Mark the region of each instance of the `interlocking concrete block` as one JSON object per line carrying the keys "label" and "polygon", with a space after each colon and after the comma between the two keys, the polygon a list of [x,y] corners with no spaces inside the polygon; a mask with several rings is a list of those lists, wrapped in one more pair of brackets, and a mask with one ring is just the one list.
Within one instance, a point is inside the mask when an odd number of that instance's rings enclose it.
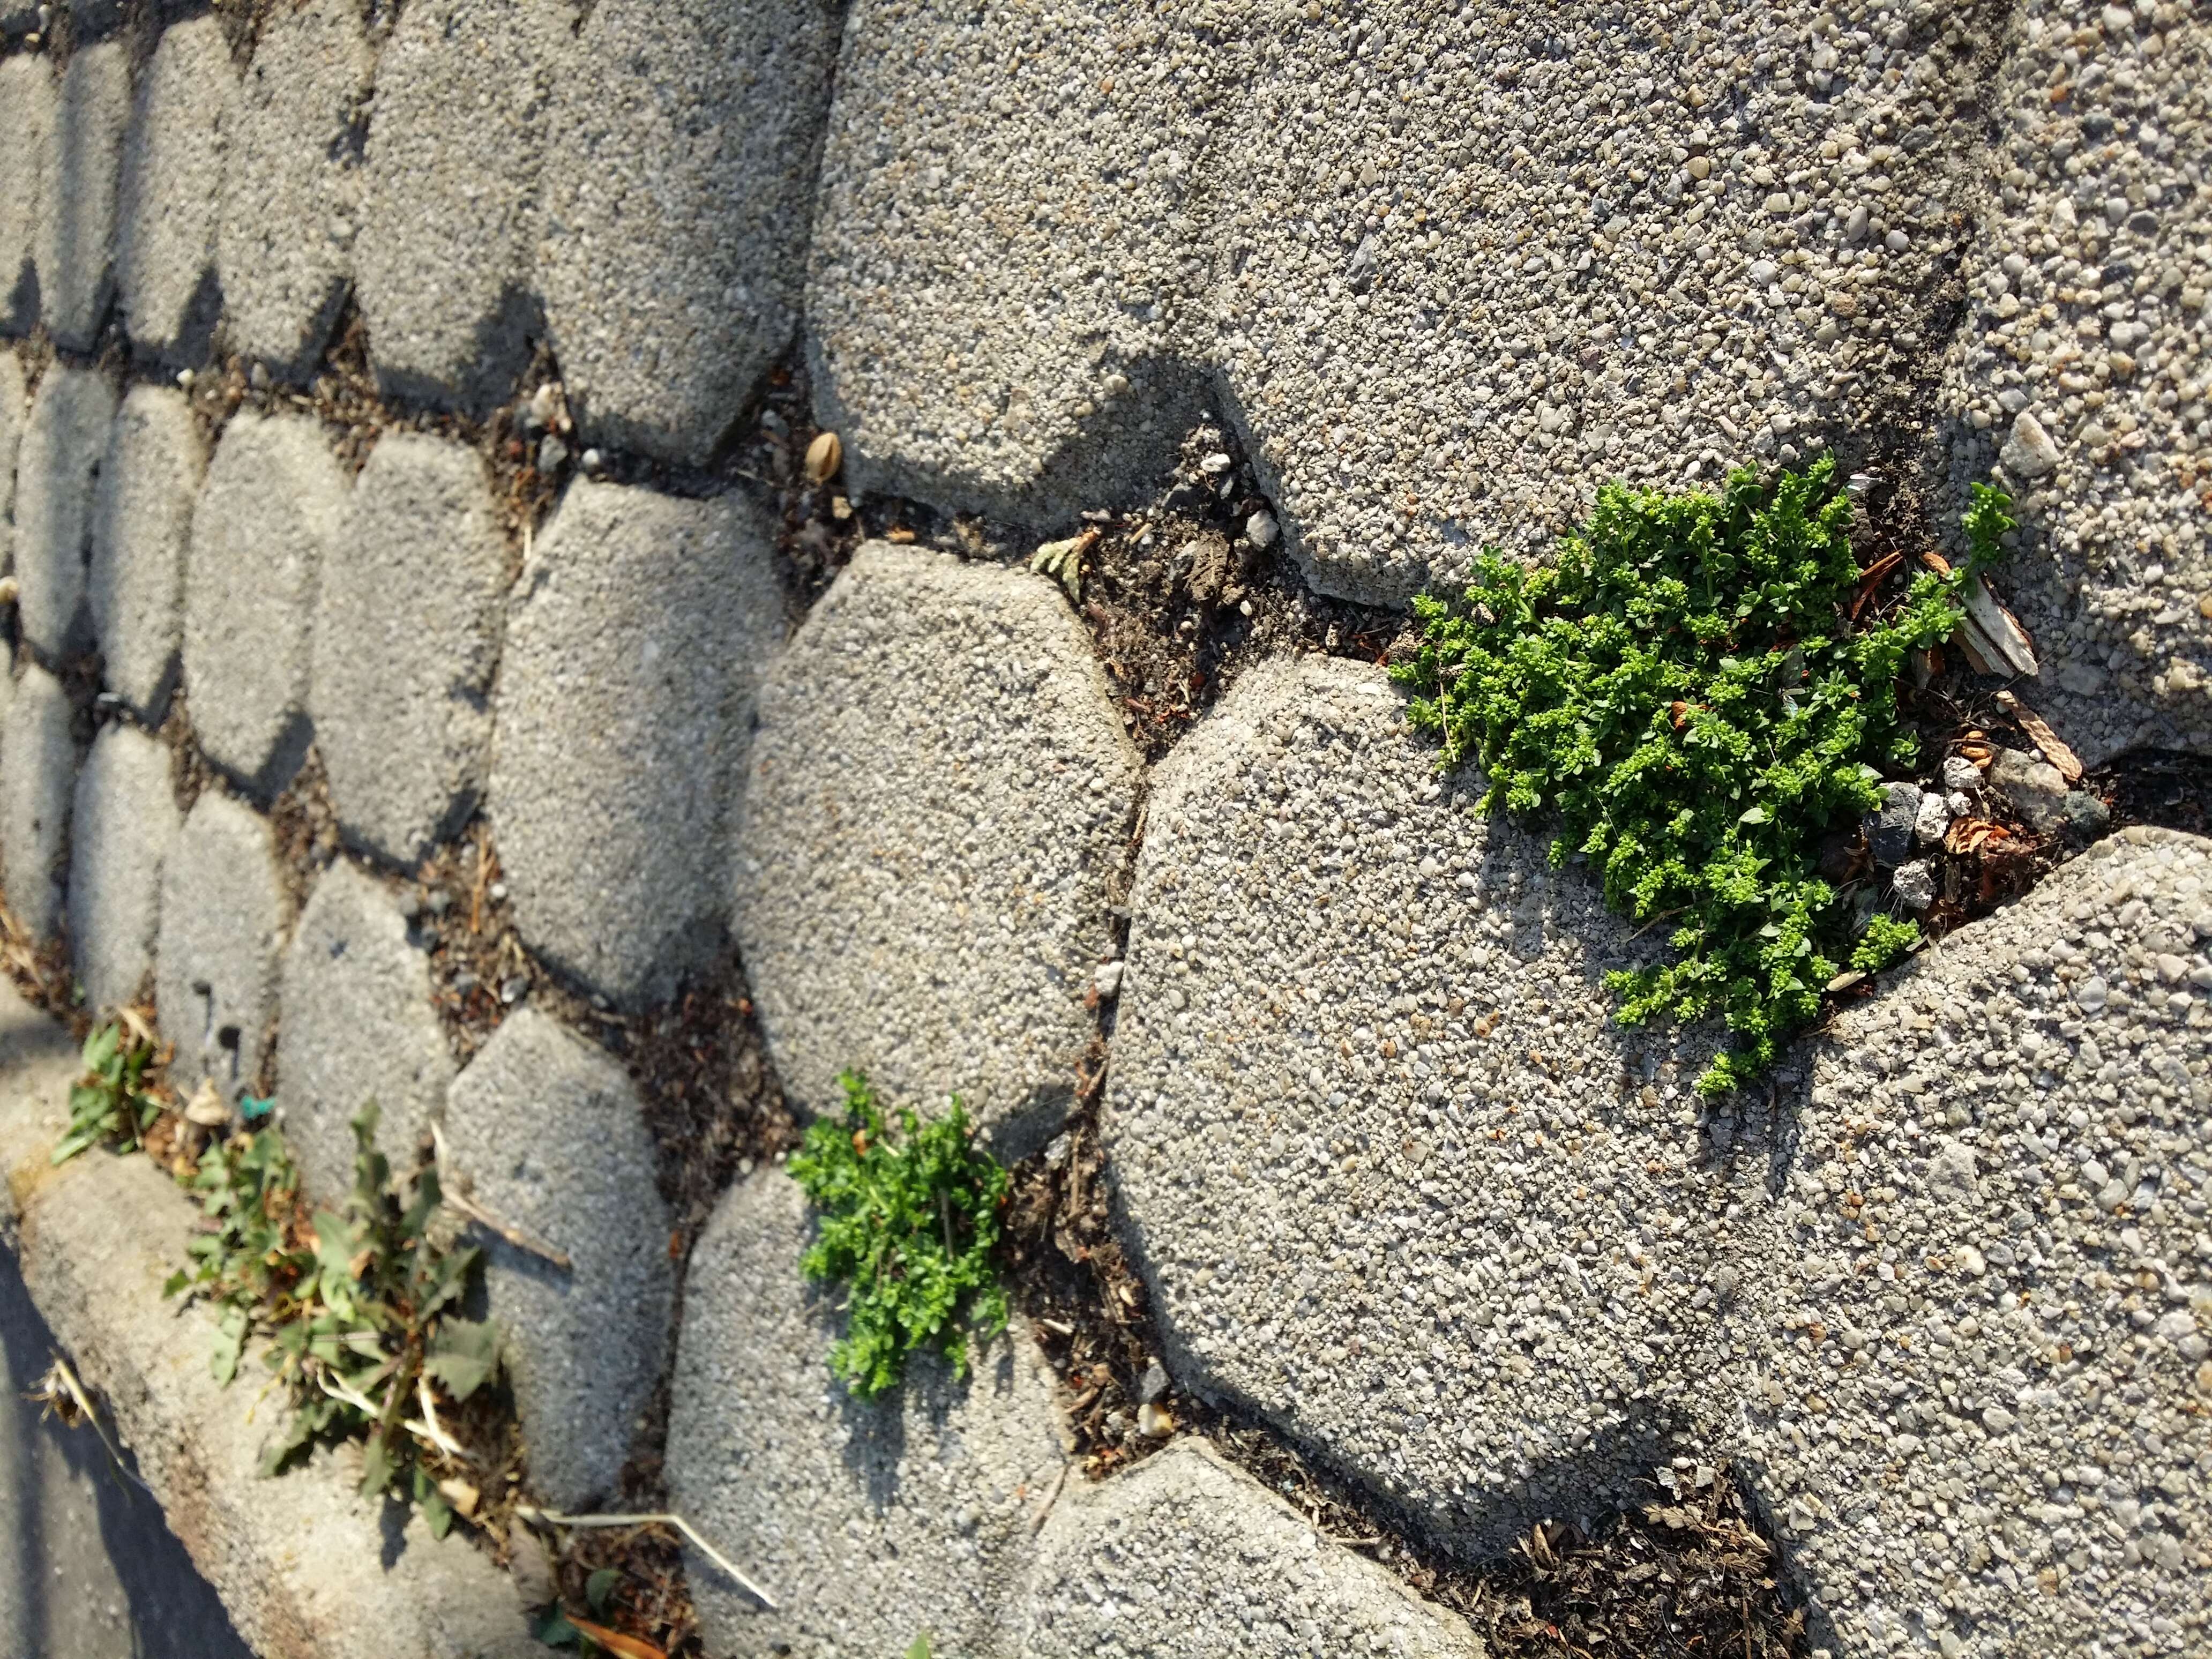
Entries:
{"label": "interlocking concrete block", "polygon": [[41,379],[18,453],[14,556],[20,588],[18,614],[24,637],[52,659],[72,654],[92,641],[86,589],[95,480],[102,465],[116,406],[115,392],[100,373],[56,364]]}
{"label": "interlocking concrete block", "polygon": [[303,381],[312,373],[334,324],[350,277],[360,195],[360,147],[374,58],[356,0],[309,0],[305,6],[273,9],[225,118],[222,197],[217,227],[217,262],[230,344],[281,378]]}
{"label": "interlocking concrete block", "polygon": [[128,48],[121,41],[109,41],[74,51],[61,80],[42,186],[44,197],[35,246],[44,320],[58,344],[81,352],[93,348],[113,298],[118,190],[125,137],[131,110]]}
{"label": "interlocking concrete block", "polygon": [[729,797],[742,781],[758,671],[781,637],[783,611],[769,529],[742,496],[680,501],[641,489],[582,483],[572,486],[524,574],[508,612],[489,807],[520,927],[527,942],[602,994],[633,1007],[665,998],[684,970],[706,961],[725,915]]}
{"label": "interlocking concrete block", "polygon": [[136,345],[171,361],[193,361],[201,356],[221,308],[216,276],[217,213],[222,191],[225,118],[237,100],[237,73],[217,19],[201,15],[165,30],[140,76],[135,116],[124,156],[119,196],[116,274],[126,329]]}
{"label": "interlocking concrete block", "polygon": [[1456,1614],[1424,1601],[1388,1569],[1321,1536],[1312,1524],[1249,1475],[1229,1466],[1205,1441],[1185,1439],[1133,1468],[1093,1487],[1071,1481],[1043,1527],[1027,1602],[1024,1659],[1052,1659],[1078,1654],[1112,1659],[1300,1659],[1316,1653],[1389,1655],[1395,1659],[1480,1659],[1485,1646]]}
{"label": "interlocking concrete block", "polygon": [[[1047,521],[1146,489],[1164,470],[1197,409],[1182,261],[1206,258],[1208,191],[1200,169],[1213,117],[1182,80],[1140,91],[1181,52],[1218,59],[1219,45],[1188,22],[1121,2],[1071,15],[860,0],[851,14],[824,151],[808,289],[809,345],[822,423],[842,434],[851,483],[1002,515]],[[1024,66],[1015,83],[1002,72],[1014,60]]]}
{"label": "interlocking concrete block", "polygon": [[381,1110],[377,1142],[398,1173],[411,1167],[418,1139],[440,1115],[455,1069],[432,998],[426,957],[410,940],[408,925],[395,900],[375,880],[342,860],[325,872],[295,927],[283,961],[277,1058],[279,1097],[284,1126],[305,1186],[320,1197],[340,1195],[352,1185],[355,1158],[354,1118],[373,1100]]}
{"label": "interlocking concrete block", "polygon": [[1887,1653],[1903,1643],[1978,1655],[2183,1650],[2187,1639],[2139,1646],[2143,1630],[2201,1630],[2209,1605],[2212,1269],[2203,1249],[2212,921],[2212,842],[2170,832],[2130,829],[2060,869],[2017,904],[1959,931],[1905,969],[1880,999],[1843,1014],[1820,1053],[1796,1122],[1797,1151],[1775,1220],[1771,1273],[1755,1285],[1764,1323],[1758,1386],[1747,1392],[1741,1463],[1778,1524],[1792,1571],[1811,1595],[1817,1638],[1845,1655]]}
{"label": "interlocking concrete block", "polygon": [[189,1097],[203,1078],[214,1080],[227,1099],[258,1091],[276,1013],[279,955],[283,941],[284,903],[272,831],[266,819],[229,796],[210,789],[198,797],[163,866],[156,963],[156,1006],[164,1036],[175,1047],[171,1078]]}
{"label": "interlocking concrete block", "polygon": [[764,1170],[726,1194],[691,1257],[675,1370],[665,1468],[672,1503],[780,1601],[771,1613],[696,1555],[689,1561],[690,1580],[710,1648],[820,1659],[902,1651],[926,1630],[936,1652],[1010,1659],[1018,1643],[1019,1594],[1034,1553],[1036,1518],[1067,1474],[1049,1369],[1024,1332],[1012,1331],[975,1357],[969,1378],[956,1382],[939,1356],[915,1356],[900,1389],[871,1403],[854,1400],[828,1370],[828,1348],[841,1328],[836,1291],[809,1287],[798,1267],[811,1232],[801,1190],[780,1171]]}
{"label": "interlocking concrete block", "polygon": [[1940,406],[1960,507],[1968,483],[1993,476],[2016,496],[2021,549],[1993,574],[2037,642],[2043,684],[2027,693],[2092,768],[2130,745],[2212,747],[2212,553],[2201,495],[2212,470],[2212,212],[2198,180],[2212,108],[2212,18],[2189,8],[2169,18],[2031,1],[2019,8],[1994,109],[2005,119],[1989,165],[1989,200],[1963,270],[1970,307],[1950,346]]}
{"label": "interlocking concrete block", "polygon": [[42,939],[56,933],[62,922],[70,818],[76,766],[71,703],[60,683],[34,663],[25,664],[0,716],[0,875],[4,875],[6,901],[29,936]]}
{"label": "interlocking concrete block", "polygon": [[592,9],[574,51],[565,57],[553,106],[538,281],[570,398],[585,430],[599,441],[684,463],[704,461],[797,330],[817,163],[842,13],[830,0],[606,0]]}
{"label": "interlocking concrete block", "polygon": [[[359,1468],[328,1449],[278,1480],[262,1476],[259,1462],[286,1419],[273,1399],[252,1410],[264,1370],[258,1343],[228,1389],[210,1373],[221,1312],[204,1300],[185,1307],[160,1295],[161,1283],[184,1260],[201,1212],[166,1172],[144,1158],[82,1157],[54,1170],[46,1156],[67,1119],[67,1091],[78,1066],[66,1038],[38,1043],[22,1028],[52,1025],[0,987],[0,1143],[9,1153],[0,1219],[31,1295],[80,1376],[106,1400],[114,1433],[131,1450],[150,1494],[257,1655],[280,1659],[526,1659],[544,1650],[530,1637],[507,1576],[459,1530],[437,1540],[419,1510],[410,1516],[358,1491]],[[213,1657],[219,1645],[190,1650]]]}
{"label": "interlocking concrete block", "polygon": [[535,1491],[557,1509],[581,1510],[610,1495],[667,1355],[673,1299],[669,1214],[655,1184],[654,1149],[635,1091],[617,1061],[545,1014],[526,1007],[512,1013],[452,1085],[444,1117],[452,1178],[468,1178],[472,1198],[492,1214],[566,1251],[574,1266],[566,1271],[496,1238],[483,1238],[490,1314],[501,1325]]}
{"label": "interlocking concrete block", "polygon": [[318,579],[337,543],[349,503],[349,486],[316,422],[305,416],[239,412],[224,429],[193,511],[185,586],[181,663],[196,733],[209,757],[264,797],[283,787],[304,758],[308,736],[307,698],[314,599]]}
{"label": "interlocking concrete block", "polygon": [[789,1097],[811,1112],[839,1109],[838,1073],[860,1068],[893,1097],[938,1109],[957,1093],[1009,1161],[1042,1144],[1058,1129],[1094,1019],[1083,1005],[1096,965],[1110,949],[1108,886],[1126,845],[1140,772],[1084,629],[1054,584],[1034,575],[886,543],[862,548],[812,613],[763,684],[736,848],[735,924],[771,1053]]}
{"label": "interlocking concrete block", "polygon": [[1619,1029],[1601,975],[1653,960],[1582,868],[1550,869],[1545,838],[1478,814],[1479,780],[1436,775],[1434,750],[1406,733],[1401,699],[1379,667],[1312,657],[1254,667],[1155,775],[1132,902],[1133,917],[1103,1129],[1139,1265],[1154,1292],[1170,1369],[1203,1393],[1243,1401],[1470,1554],[1501,1549],[1534,1519],[1627,1502],[1666,1449],[1668,1423],[1697,1419],[1729,1327],[1745,1241],[1734,1164],[1765,1165],[1762,1117],[1700,1119],[1690,1086],[1711,1052],[1711,1033]]}
{"label": "interlocking concrete block", "polygon": [[30,401],[21,365],[13,352],[0,347],[0,570],[12,570],[16,466],[21,435],[28,420]]}
{"label": "interlocking concrete block", "polygon": [[358,842],[392,861],[410,865],[465,819],[482,790],[492,729],[489,696],[497,658],[507,556],[483,464],[471,450],[427,434],[393,434],[380,441],[356,483],[341,556],[326,561],[319,586],[311,712],[340,826]]}
{"label": "interlocking concrete block", "polygon": [[[1534,41],[1524,6],[1486,0],[1442,18],[1419,0],[1385,0],[1348,21],[1278,0],[1165,20],[1135,4],[1094,9],[1085,19],[932,3],[856,7],[838,82],[808,301],[823,417],[846,434],[855,474],[951,505],[1063,520],[1159,458],[1158,410],[1220,389],[1314,584],[1349,598],[1395,600],[1481,543],[1540,553],[1607,476],[1671,482],[1740,461],[1788,458],[1913,422],[1944,316],[1942,278],[1964,234],[1995,30],[1832,29],[1814,0],[1742,9],[1673,31],[1587,1],[1557,9]],[[1036,72],[1009,88],[984,67],[1018,57]]]}
{"label": "interlocking concrete block", "polygon": [[163,863],[182,825],[171,785],[171,754],[161,742],[127,725],[115,724],[100,732],[76,781],[68,901],[68,933],[73,965],[88,1009],[95,1014],[137,1000],[154,967]]}
{"label": "interlocking concrete block", "polygon": [[407,8],[379,58],[374,117],[367,144],[362,238],[356,255],[356,280],[378,380],[388,396],[483,409],[506,397],[526,359],[538,313],[532,289],[538,191],[555,64],[569,40],[574,9],[560,0],[436,0]]}
{"label": "interlocking concrete block", "polygon": [[93,499],[87,599],[106,687],[150,726],[162,720],[178,672],[183,586],[193,507],[207,468],[206,447],[185,395],[171,387],[140,384],[129,392],[112,425]]}
{"label": "interlocking concrete block", "polygon": [[27,334],[39,321],[39,289],[35,265],[43,179],[58,94],[48,60],[44,55],[21,54],[0,60],[0,154],[9,157],[9,165],[0,172],[0,332]]}

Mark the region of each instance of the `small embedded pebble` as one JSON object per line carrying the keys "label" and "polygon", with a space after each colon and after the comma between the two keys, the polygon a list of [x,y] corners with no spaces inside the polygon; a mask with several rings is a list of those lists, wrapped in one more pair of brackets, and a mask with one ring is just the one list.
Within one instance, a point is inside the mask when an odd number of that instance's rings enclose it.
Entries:
{"label": "small embedded pebble", "polygon": [[1893,887],[1899,901],[1914,911],[1924,910],[1933,904],[1936,896],[1936,888],[1932,866],[1925,860],[1916,860],[1898,867],[1893,877]]}
{"label": "small embedded pebble", "polygon": [[1255,512],[1248,517],[1244,528],[1246,538],[1255,547],[1263,550],[1273,544],[1279,536],[1279,526],[1273,516],[1264,509]]}
{"label": "small embedded pebble", "polygon": [[1100,964],[1094,973],[1093,985],[1101,999],[1111,999],[1118,994],[1122,979],[1124,965],[1120,960]]}
{"label": "small embedded pebble", "polygon": [[1971,792],[1979,787],[1983,781],[1983,776],[1979,768],[1972,761],[1962,757],[1954,756],[1944,760],[1942,776],[1943,787],[1947,793]]}
{"label": "small embedded pebble", "polygon": [[539,445],[536,459],[537,470],[541,473],[549,475],[558,471],[568,461],[569,451],[558,437],[547,435]]}
{"label": "small embedded pebble", "polygon": [[1942,795],[1931,791],[1922,795],[1914,823],[1915,836],[1923,846],[1941,842],[1948,829],[1951,815],[1949,805]]}

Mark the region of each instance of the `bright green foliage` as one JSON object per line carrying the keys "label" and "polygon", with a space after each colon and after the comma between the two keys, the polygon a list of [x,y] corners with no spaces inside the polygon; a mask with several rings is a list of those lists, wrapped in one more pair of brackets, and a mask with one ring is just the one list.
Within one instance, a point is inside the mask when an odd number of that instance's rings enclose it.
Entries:
{"label": "bright green foliage", "polygon": [[831,1368],[861,1398],[873,1397],[898,1382],[908,1352],[923,1346],[937,1347],[964,1376],[969,1322],[988,1336],[1006,1327],[1008,1304],[990,1264],[1012,1177],[991,1156],[974,1147],[963,1107],[956,1097],[945,1117],[925,1123],[910,1109],[901,1109],[896,1139],[866,1079],[850,1072],[841,1077],[848,1107],[842,1123],[823,1119],[811,1125],[789,1170],[822,1214],[819,1237],[803,1259],[803,1269],[811,1279],[850,1284],[847,1335],[832,1347]]}
{"label": "bright green foliage", "polygon": [[1850,963],[1852,969],[1863,973],[1875,973],[1894,963],[1919,943],[1921,933],[1917,922],[1879,914],[1871,916],[1853,951]]}
{"label": "bright green foliage", "polygon": [[94,1028],[82,1048],[85,1075],[70,1093],[70,1128],[51,1152],[51,1163],[58,1166],[94,1144],[106,1143],[120,1152],[134,1151],[161,1114],[160,1103],[143,1085],[143,1076],[155,1054],[151,1042],[127,1035],[121,1022],[110,1022]]}
{"label": "bright green foliage", "polygon": [[[1879,804],[1881,776],[1913,763],[1917,744],[1899,720],[1894,683],[1910,652],[1948,640],[1963,613],[1959,591],[2011,526],[2002,495],[1978,485],[1966,525],[1974,555],[1965,572],[1915,574],[1901,603],[1855,627],[1848,615],[1862,577],[1848,536],[1850,505],[1826,457],[1799,473],[1733,473],[1718,495],[1603,487],[1583,533],[1564,541],[1555,566],[1535,570],[1486,554],[1459,607],[1425,596],[1414,603],[1425,643],[1393,676],[1414,690],[1413,724],[1443,738],[1446,767],[1478,761],[1489,777],[1482,809],[1549,817],[1561,826],[1552,862],[1586,854],[1612,908],[1639,922],[1673,920],[1673,962],[1608,975],[1624,1023],[1723,1015],[1737,1042],[1699,1080],[1702,1092],[1721,1094],[1765,1069],[1788,1036],[1811,1022],[1853,934],[1851,906],[1817,870],[1821,842]],[[1898,933],[1885,927],[1872,949],[1894,956]]]}
{"label": "bright green foliage", "polygon": [[441,1201],[435,1170],[422,1170],[405,1206],[389,1190],[390,1167],[374,1143],[379,1112],[372,1102],[353,1122],[357,1147],[355,1186],[338,1211],[303,1212],[295,1169],[274,1128],[217,1143],[204,1152],[192,1185],[213,1227],[189,1245],[198,1267],[173,1276],[164,1291],[203,1295],[221,1310],[221,1330],[212,1369],[226,1384],[234,1375],[250,1336],[267,1334],[266,1363],[292,1396],[294,1417],[266,1455],[264,1474],[278,1473],[321,1443],[365,1437],[363,1493],[390,1492],[421,1503],[434,1532],[442,1536],[452,1523],[452,1510],[416,1454],[429,1379],[453,1401],[464,1401],[491,1378],[499,1365],[496,1328],[454,1316],[478,1251],[441,1243],[432,1234]]}

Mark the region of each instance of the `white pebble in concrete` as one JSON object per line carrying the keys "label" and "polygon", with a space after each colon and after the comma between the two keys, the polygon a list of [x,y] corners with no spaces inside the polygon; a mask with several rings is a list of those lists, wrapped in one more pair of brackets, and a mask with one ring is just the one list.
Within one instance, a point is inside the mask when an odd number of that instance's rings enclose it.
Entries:
{"label": "white pebble in concrete", "polygon": [[184,394],[170,388],[140,384],[131,390],[112,425],[93,503],[88,601],[106,687],[150,726],[161,722],[178,674],[184,578],[193,507],[206,471],[205,444]]}
{"label": "white pebble in concrete", "polygon": [[654,1149],[635,1091],[619,1063],[545,1014],[526,1006],[512,1012],[451,1086],[444,1120],[452,1179],[467,1179],[469,1195],[491,1214],[568,1255],[567,1270],[480,1231],[491,1316],[501,1323],[535,1490],[557,1509],[584,1510],[609,1497],[666,1357],[673,1299],[669,1214],[654,1182]]}
{"label": "white pebble in concrete", "polygon": [[117,723],[101,731],[76,780],[68,908],[71,960],[89,1012],[95,1015],[138,1000],[154,966],[163,862],[182,824],[171,787],[171,751],[156,739],[126,724]]}
{"label": "white pebble in concrete", "polygon": [[1095,1021],[1083,1004],[1097,963],[1109,951],[1109,886],[1125,846],[1140,771],[1084,629],[1049,580],[921,550],[868,544],[819,602],[763,684],[736,851],[735,925],[771,1054],[789,1097],[812,1113],[840,1109],[839,1072],[858,1067],[892,1097],[938,1111],[957,1093],[1009,1161],[1024,1155],[1056,1133]]}
{"label": "white pebble in concrete", "polygon": [[497,658],[507,555],[482,460],[470,449],[428,434],[399,434],[382,439],[356,481],[338,556],[326,561],[319,586],[311,711],[337,819],[348,836],[390,861],[409,866],[467,817],[483,787],[491,733],[490,684]]}

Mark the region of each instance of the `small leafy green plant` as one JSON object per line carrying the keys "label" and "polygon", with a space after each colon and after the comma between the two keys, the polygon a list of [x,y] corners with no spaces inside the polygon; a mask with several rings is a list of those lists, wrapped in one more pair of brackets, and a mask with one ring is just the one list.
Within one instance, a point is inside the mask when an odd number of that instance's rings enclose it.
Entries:
{"label": "small leafy green plant", "polygon": [[1850,544],[1850,504],[1829,457],[1799,472],[1731,474],[1718,495],[1601,487],[1590,520],[1548,568],[1532,569],[1486,553],[1461,604],[1416,599],[1421,647],[1392,674],[1413,691],[1412,724],[1442,738],[1446,769],[1474,760],[1488,775],[1480,808],[1557,822],[1552,863],[1583,854],[1599,873],[1608,905],[1640,923],[1672,920],[1672,962],[1607,975],[1625,1023],[1722,1015],[1736,1042],[1698,1080],[1702,1093],[1722,1094],[1765,1069],[1788,1037],[1815,1018],[1821,992],[1847,951],[1863,969],[1886,965],[1917,939],[1917,924],[1878,918],[1857,937],[1850,903],[1818,870],[1822,842],[1880,804],[1881,776],[1914,763],[1917,740],[1900,720],[1895,684],[1909,653],[1948,641],[1960,622],[1963,586],[1995,556],[2011,521],[2003,495],[1978,485],[1965,525],[1972,554],[1965,569],[1915,574],[1899,603],[1859,625],[1851,619],[1863,578]]}
{"label": "small leafy green plant", "polygon": [[811,1279],[849,1285],[847,1334],[831,1348],[831,1368],[860,1398],[873,1398],[900,1381],[907,1355],[918,1347],[935,1347],[964,1376],[969,1325],[987,1337],[1006,1328],[1008,1304],[991,1263],[1001,1231],[1000,1211],[1012,1184],[1008,1171],[975,1145],[962,1102],[955,1097],[945,1116],[925,1122],[910,1109],[900,1109],[896,1134],[888,1128],[876,1094],[864,1077],[849,1072],[840,1077],[848,1108],[842,1121],[821,1119],[810,1126],[789,1170],[821,1213],[820,1235],[802,1261]]}
{"label": "small leafy green plant", "polygon": [[125,1153],[137,1149],[161,1113],[160,1101],[146,1085],[146,1074],[155,1054],[153,1043],[118,1020],[95,1026],[86,1036],[82,1053],[85,1074],[70,1092],[70,1127],[51,1153],[51,1163],[57,1167],[94,1145],[106,1144]]}
{"label": "small leafy green plant", "polygon": [[500,1364],[497,1328],[457,1316],[478,1250],[445,1241],[439,1223],[441,1198],[435,1169],[422,1170],[405,1205],[391,1189],[390,1164],[374,1145],[379,1111],[372,1102],[353,1122],[356,1147],[355,1185],[337,1210],[305,1211],[295,1168],[276,1128],[236,1136],[206,1149],[191,1184],[212,1226],[188,1247],[198,1266],[172,1276],[164,1293],[202,1296],[220,1309],[220,1334],[211,1364],[217,1378],[228,1384],[255,1334],[270,1337],[264,1361],[290,1395],[294,1416],[266,1455],[264,1474],[279,1473],[321,1443],[364,1439],[362,1492],[392,1493],[420,1504],[437,1536],[450,1529],[453,1510],[424,1461],[424,1450],[451,1451],[455,1443],[439,1421],[434,1384],[458,1405],[490,1381]]}

